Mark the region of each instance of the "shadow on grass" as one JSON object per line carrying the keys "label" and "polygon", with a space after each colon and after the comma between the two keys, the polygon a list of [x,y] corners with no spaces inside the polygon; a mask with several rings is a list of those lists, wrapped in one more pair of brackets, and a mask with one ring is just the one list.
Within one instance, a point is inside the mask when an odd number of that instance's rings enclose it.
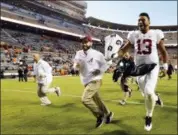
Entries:
{"label": "shadow on grass", "polygon": [[114,130],[116,131],[106,132],[100,135],[128,135],[130,134],[123,130]]}
{"label": "shadow on grass", "polygon": [[[111,124],[115,124],[119,126],[118,127],[122,128],[122,130],[118,130],[106,132],[101,135],[125,135],[134,134],[138,134],[139,133],[136,129],[131,126],[127,126],[129,125],[123,123],[122,121],[124,120],[121,119],[119,120],[113,120]],[[128,132],[131,131],[133,132]]]}

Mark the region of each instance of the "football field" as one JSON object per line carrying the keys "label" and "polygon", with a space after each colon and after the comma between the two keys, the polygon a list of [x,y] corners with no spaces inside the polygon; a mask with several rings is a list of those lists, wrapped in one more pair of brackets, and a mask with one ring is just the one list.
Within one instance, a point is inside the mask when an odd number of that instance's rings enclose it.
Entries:
{"label": "football field", "polygon": [[81,103],[81,96],[83,92],[83,86],[81,85],[79,77],[54,77],[53,86],[61,86],[62,95],[58,97],[54,94],[47,94],[52,103],[50,106],[41,106],[38,98],[36,92],[37,85],[33,82],[32,78],[28,83],[20,82],[16,79],[13,80],[9,79],[1,80],[1,134],[71,134],[92,134],[111,135],[144,134],[177,134],[177,75],[174,75],[172,80],[167,80],[167,77],[162,79],[158,81],[157,91],[160,95],[164,103],[164,107],[156,106],[153,116],[153,129],[149,132],[144,131],[144,122],[145,112],[144,99],[141,94],[137,89],[136,84],[130,84],[133,89],[132,97],[128,99],[128,103],[124,106],[119,105],[118,102],[123,96],[123,93],[117,83],[112,83],[112,74],[106,74],[103,80],[103,84],[100,90],[101,97],[105,103],[108,107],[114,114],[113,120],[111,124],[104,124],[99,128],[96,129],[95,126],[96,120],[89,110]]}

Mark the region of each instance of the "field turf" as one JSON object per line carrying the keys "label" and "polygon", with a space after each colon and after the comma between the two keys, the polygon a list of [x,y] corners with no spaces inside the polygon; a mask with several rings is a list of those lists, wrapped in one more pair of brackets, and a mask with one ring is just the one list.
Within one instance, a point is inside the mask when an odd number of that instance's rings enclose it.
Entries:
{"label": "field turf", "polygon": [[118,102],[123,96],[123,93],[117,83],[112,83],[112,74],[106,74],[103,80],[103,84],[100,90],[101,97],[110,110],[115,113],[112,123],[107,125],[103,124],[101,128],[96,129],[95,124],[96,120],[89,110],[81,103],[81,96],[83,91],[83,87],[80,83],[79,77],[54,77],[53,86],[57,86],[57,85],[61,87],[62,95],[58,97],[54,94],[48,94],[49,99],[52,101],[52,105],[48,106],[41,106],[38,98],[36,92],[36,85],[31,78],[28,82],[20,82],[16,79],[13,80],[9,79],[1,80],[1,134],[72,134],[92,134],[111,135],[144,134],[177,134],[177,76],[175,73],[172,80],[167,80],[167,77],[162,79],[158,81],[157,91],[160,95],[164,103],[164,107],[156,106],[153,116],[153,129],[149,132],[144,131],[144,121],[145,111],[144,100],[141,94],[137,89],[136,84],[130,84],[133,89],[132,97],[128,100],[128,104],[124,106],[119,105]]}

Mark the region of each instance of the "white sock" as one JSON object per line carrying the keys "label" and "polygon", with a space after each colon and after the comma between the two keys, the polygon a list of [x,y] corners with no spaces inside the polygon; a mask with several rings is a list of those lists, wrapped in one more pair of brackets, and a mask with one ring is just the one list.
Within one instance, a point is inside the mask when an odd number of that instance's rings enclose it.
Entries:
{"label": "white sock", "polygon": [[145,98],[145,102],[146,112],[146,116],[152,117],[154,109],[156,103],[156,99],[159,98],[154,94],[150,94],[152,95],[146,95]]}
{"label": "white sock", "polygon": [[154,95],[155,101],[159,100],[158,99],[158,97],[155,93]]}

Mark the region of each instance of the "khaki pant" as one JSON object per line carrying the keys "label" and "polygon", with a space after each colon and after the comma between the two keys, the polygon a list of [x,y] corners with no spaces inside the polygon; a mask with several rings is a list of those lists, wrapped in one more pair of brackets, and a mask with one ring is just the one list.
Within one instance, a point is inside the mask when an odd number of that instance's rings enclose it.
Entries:
{"label": "khaki pant", "polygon": [[101,86],[101,80],[97,80],[99,81],[93,81],[86,85],[86,86],[83,93],[82,99],[82,103],[92,112],[95,117],[104,116],[104,115],[108,115],[110,112],[101,100],[100,95],[99,97],[99,93],[98,91]]}

